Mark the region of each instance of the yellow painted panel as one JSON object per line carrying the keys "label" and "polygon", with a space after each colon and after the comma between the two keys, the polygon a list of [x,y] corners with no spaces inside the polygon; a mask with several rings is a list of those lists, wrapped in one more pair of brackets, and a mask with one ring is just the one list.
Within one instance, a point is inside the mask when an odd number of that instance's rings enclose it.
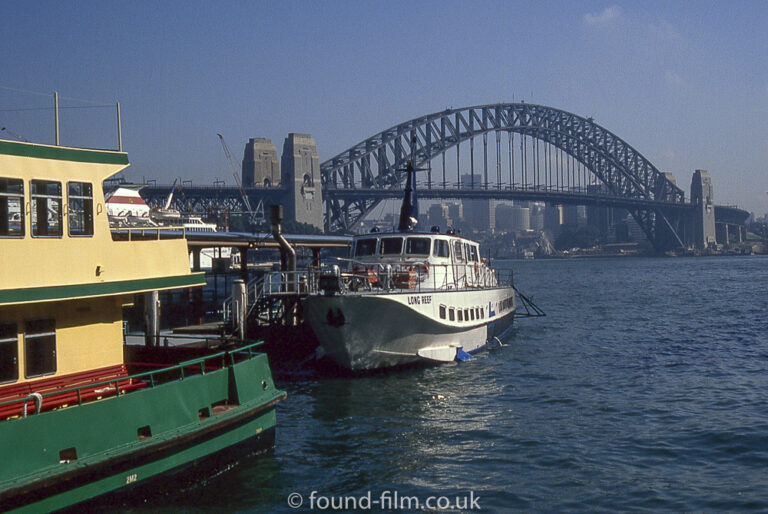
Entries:
{"label": "yellow painted panel", "polygon": [[[123,362],[122,317],[122,298],[115,297],[106,299],[91,299],[12,306],[0,309],[0,322],[15,322],[19,330],[19,383],[37,380],[120,364]],[[55,374],[27,379],[24,375],[25,366],[23,333],[26,320],[51,319],[56,320],[56,341],[57,369]]]}

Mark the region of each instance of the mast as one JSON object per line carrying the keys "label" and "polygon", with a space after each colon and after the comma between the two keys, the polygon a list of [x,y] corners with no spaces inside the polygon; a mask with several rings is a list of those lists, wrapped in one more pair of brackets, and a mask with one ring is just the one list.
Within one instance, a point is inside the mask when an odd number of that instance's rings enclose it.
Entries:
{"label": "mast", "polygon": [[412,231],[418,222],[418,202],[416,192],[415,170],[412,161],[408,161],[406,169],[407,177],[404,191],[404,195],[401,207],[398,231],[405,232]]}

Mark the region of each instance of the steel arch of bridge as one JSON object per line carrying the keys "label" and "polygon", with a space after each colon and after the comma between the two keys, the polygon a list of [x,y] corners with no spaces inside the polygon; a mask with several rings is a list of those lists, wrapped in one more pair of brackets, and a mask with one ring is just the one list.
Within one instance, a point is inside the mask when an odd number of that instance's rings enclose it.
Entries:
{"label": "steel arch of bridge", "polygon": [[[398,171],[413,155],[414,165],[422,166],[459,144],[490,132],[512,132],[538,139],[559,148],[580,162],[595,175],[611,195],[618,199],[625,198],[641,206],[628,209],[649,238],[659,250],[681,245],[681,211],[689,207],[684,201],[684,193],[649,161],[627,143],[592,120],[556,108],[526,103],[502,103],[452,109],[412,119],[372,136],[321,164],[322,180],[326,202],[325,224],[328,230],[348,230],[380,201],[384,189],[400,189],[402,177]],[[432,181],[430,176],[428,187],[433,190],[440,190]],[[489,187],[486,176],[484,189]],[[514,187],[510,184],[508,188],[511,194]]]}

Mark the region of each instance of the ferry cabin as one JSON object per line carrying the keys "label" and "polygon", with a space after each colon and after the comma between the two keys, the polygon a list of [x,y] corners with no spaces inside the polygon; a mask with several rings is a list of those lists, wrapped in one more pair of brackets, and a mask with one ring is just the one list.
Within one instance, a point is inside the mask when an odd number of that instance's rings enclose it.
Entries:
{"label": "ferry cabin", "polygon": [[186,241],[180,236],[168,237],[159,229],[140,231],[124,229],[113,233],[110,229],[102,186],[104,180],[127,166],[127,155],[123,153],[78,149],[0,141],[0,339],[0,401],[10,387],[28,383],[33,391],[35,383],[63,376],[74,376],[87,370],[112,369],[123,364],[122,307],[131,302],[135,293],[201,285],[205,279],[199,274],[189,274]]}
{"label": "ferry cabin", "polygon": [[396,233],[372,233],[355,237],[351,250],[352,271],[368,273],[372,279],[381,275],[384,268],[390,264],[396,279],[399,274],[412,270],[416,273],[420,288],[445,289],[455,289],[469,287],[487,287],[496,285],[496,276],[481,257],[479,243],[450,234],[430,233]]}

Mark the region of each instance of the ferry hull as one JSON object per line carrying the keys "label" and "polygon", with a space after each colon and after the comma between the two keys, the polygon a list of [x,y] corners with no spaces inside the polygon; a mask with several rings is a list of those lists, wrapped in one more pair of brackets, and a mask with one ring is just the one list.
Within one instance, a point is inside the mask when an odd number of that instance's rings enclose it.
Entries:
{"label": "ferry hull", "polygon": [[[252,452],[273,446],[276,421],[275,406],[286,394],[275,389],[264,354],[229,367],[116,397],[6,422],[3,427],[3,439],[21,442],[5,459],[10,469],[15,469],[15,476],[0,484],[0,503],[6,508],[19,508],[23,511],[50,511],[73,505],[110,492],[138,486],[160,475],[203,462],[208,465],[219,455],[234,447],[249,448]],[[218,414],[200,418],[199,411],[223,400],[234,401],[232,394],[237,397],[238,405]],[[76,450],[77,458],[69,462],[59,462],[59,451],[70,448]],[[151,437],[137,437],[138,427],[150,427]]]}
{"label": "ferry hull", "polygon": [[[510,287],[478,292],[436,292],[425,294],[404,293],[367,295],[311,296],[305,301],[304,314],[326,354],[341,367],[352,370],[368,370],[421,362],[436,362],[424,357],[432,349],[459,348],[468,353],[484,347],[488,341],[502,334],[512,326],[514,315],[514,304],[503,313],[485,305],[496,305],[500,299],[514,296]],[[473,320],[465,325],[440,319],[437,314],[441,305],[471,306],[485,309],[483,318]],[[417,299],[430,299],[427,305],[416,303]]]}

